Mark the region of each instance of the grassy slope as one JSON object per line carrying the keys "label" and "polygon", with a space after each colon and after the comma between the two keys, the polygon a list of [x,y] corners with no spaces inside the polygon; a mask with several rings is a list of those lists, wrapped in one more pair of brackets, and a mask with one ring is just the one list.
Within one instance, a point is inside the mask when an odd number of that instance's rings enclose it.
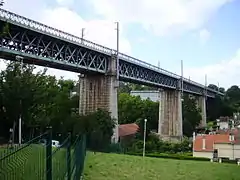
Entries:
{"label": "grassy slope", "polygon": [[88,153],[86,160],[84,175],[85,180],[147,180],[209,180],[240,180],[239,170],[239,166],[232,164],[222,164],[206,162],[192,161],[177,160],[154,158],[148,158],[147,156],[144,160],[142,157],[124,155],[110,154],[98,153],[94,156],[92,153]]}
{"label": "grassy slope", "polygon": [[[22,180],[45,179],[46,171],[45,166],[46,168],[46,148],[42,146],[36,145],[31,145],[15,153],[8,158],[3,160],[4,161],[0,161],[0,180],[5,179],[15,179]],[[66,172],[67,172],[66,157],[66,149],[61,149],[55,153],[52,157],[52,165],[53,179],[60,179],[65,176]],[[9,153],[12,151],[6,149],[0,148],[0,157],[5,151],[5,153]],[[55,148],[53,148],[54,152]]]}

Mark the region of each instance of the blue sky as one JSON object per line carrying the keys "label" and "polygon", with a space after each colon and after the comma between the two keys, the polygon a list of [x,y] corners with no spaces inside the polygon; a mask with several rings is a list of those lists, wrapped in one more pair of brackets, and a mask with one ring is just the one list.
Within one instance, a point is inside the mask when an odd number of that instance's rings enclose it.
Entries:
{"label": "blue sky", "polygon": [[[239,0],[167,0],[72,0],[35,0],[33,4],[31,0],[24,0],[20,1],[12,0],[7,0],[4,8],[19,14],[80,36],[81,32],[81,28],[86,28],[85,33],[85,38],[112,48],[116,48],[116,34],[114,21],[120,21],[120,51],[155,65],[160,61],[160,66],[165,69],[180,74],[180,60],[182,59],[184,63],[184,75],[198,82],[203,83],[205,74],[208,76],[208,83],[218,83],[226,88],[234,84],[239,84],[240,70],[240,15],[238,11],[240,4]],[[58,76],[63,75],[67,78],[72,78],[76,79],[77,75],[72,73],[62,72],[55,70],[50,70],[49,73]]]}

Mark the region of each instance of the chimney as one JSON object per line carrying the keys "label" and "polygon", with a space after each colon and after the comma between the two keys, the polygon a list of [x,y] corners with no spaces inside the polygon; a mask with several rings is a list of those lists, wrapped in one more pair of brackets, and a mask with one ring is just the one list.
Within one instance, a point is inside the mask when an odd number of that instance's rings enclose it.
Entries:
{"label": "chimney", "polygon": [[205,150],[206,148],[206,141],[205,134],[202,138],[202,149]]}
{"label": "chimney", "polygon": [[229,141],[232,142],[235,140],[234,136],[231,132],[229,135]]}
{"label": "chimney", "polygon": [[196,137],[196,133],[194,131],[193,133],[193,141],[195,141]]}

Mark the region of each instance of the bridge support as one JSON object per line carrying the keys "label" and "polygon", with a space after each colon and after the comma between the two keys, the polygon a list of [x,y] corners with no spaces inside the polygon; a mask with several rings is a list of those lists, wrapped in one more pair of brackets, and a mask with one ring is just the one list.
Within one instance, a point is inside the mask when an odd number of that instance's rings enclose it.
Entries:
{"label": "bridge support", "polygon": [[167,90],[165,91],[160,91],[159,96],[160,94],[159,101],[159,118],[158,133],[163,140],[173,141],[177,141],[181,140],[183,134],[182,129],[182,106],[181,93],[180,91],[172,90]]}
{"label": "bridge support", "polygon": [[207,117],[206,114],[206,96],[200,96],[196,98],[197,106],[200,108],[201,112],[201,116],[202,118],[199,125],[201,127],[205,127],[207,125],[206,118]]}
{"label": "bridge support", "polygon": [[118,105],[117,97],[118,85],[119,85],[118,81],[116,77],[116,63],[115,58],[112,58],[109,62],[107,73],[102,75],[100,74],[87,74],[83,75],[83,74],[79,75],[79,114],[85,115],[92,112],[96,111],[97,109],[101,109],[109,111],[111,113],[111,117],[116,120],[117,125],[116,125],[112,139],[113,142],[118,142],[118,110],[117,103]]}

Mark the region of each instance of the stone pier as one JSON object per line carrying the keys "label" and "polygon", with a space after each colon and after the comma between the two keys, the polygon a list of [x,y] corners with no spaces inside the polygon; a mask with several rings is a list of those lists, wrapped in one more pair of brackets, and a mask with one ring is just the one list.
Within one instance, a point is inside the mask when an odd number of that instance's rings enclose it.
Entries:
{"label": "stone pier", "polygon": [[196,97],[196,102],[198,107],[200,108],[201,112],[201,116],[202,118],[199,126],[201,127],[205,127],[207,125],[206,118],[207,117],[206,114],[206,97],[204,96],[198,96],[200,97]]}
{"label": "stone pier", "polygon": [[160,137],[164,140],[174,141],[178,141],[182,139],[183,134],[182,127],[182,106],[181,91],[173,90],[161,90],[159,93],[159,120],[158,133]]}
{"label": "stone pier", "polygon": [[[79,114],[85,115],[92,112],[96,111],[98,109],[103,109],[109,111],[111,114],[112,118],[114,118],[118,124],[118,110],[117,103],[118,105],[117,97],[117,93],[119,84],[117,79],[116,72],[116,58],[112,58],[109,62],[108,67],[110,69],[108,69],[106,74],[80,74],[79,77]],[[114,134],[112,140],[114,142],[118,142],[118,125],[117,125],[115,129],[114,130]]]}

